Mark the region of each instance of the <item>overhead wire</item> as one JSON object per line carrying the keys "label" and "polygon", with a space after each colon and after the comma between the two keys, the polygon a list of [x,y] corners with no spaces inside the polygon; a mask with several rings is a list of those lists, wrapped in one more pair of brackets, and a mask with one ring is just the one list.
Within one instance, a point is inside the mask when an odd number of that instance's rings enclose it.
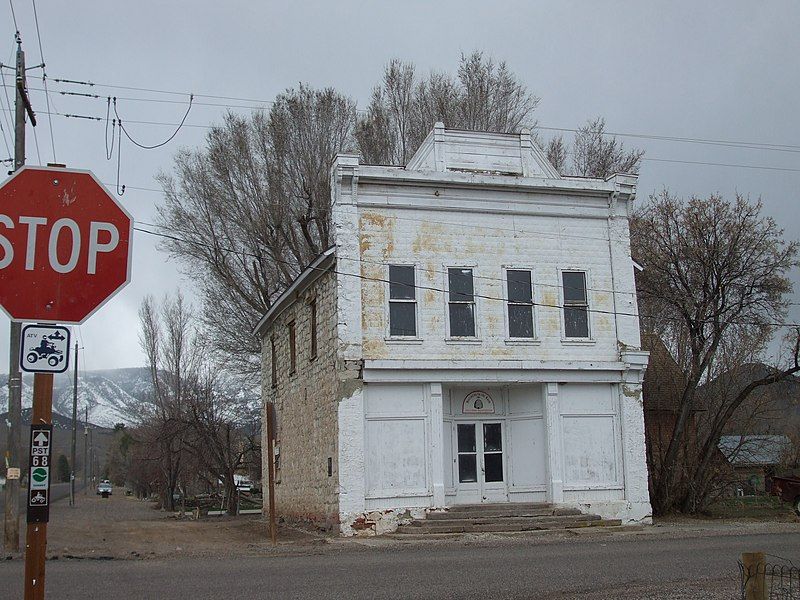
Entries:
{"label": "overhead wire", "polygon": [[[603,135],[679,142],[725,146],[763,150],[769,150],[793,152],[800,152],[800,145],[734,140],[726,140],[680,136],[670,136],[654,134],[608,131]],[[93,86],[175,95],[188,95],[187,92],[130,86],[124,86],[65,79],[53,79],[57,81],[88,86]],[[227,100],[268,105],[274,104],[275,100],[258,99],[195,93],[196,97]],[[576,128],[552,127],[537,125],[537,129],[552,131],[571,132],[576,133],[580,130]],[[225,104],[195,103],[199,105],[205,105],[238,108],[249,108],[258,109],[258,107]],[[171,100],[140,98],[125,98],[129,100],[174,103],[180,102]],[[356,112],[363,113],[367,112],[362,109]],[[87,96],[103,96],[90,94]]]}
{"label": "overhead wire", "polygon": [[[153,231],[134,225],[132,229],[139,232],[192,245],[241,255],[261,260],[263,257],[248,251],[238,250],[217,246],[213,246],[194,240],[188,240],[177,235]],[[387,284],[391,283],[388,279],[355,273],[342,272],[336,269],[327,269],[308,265],[305,269],[311,268],[321,272],[330,271],[338,275],[357,278],[362,280]],[[730,324],[757,326],[786,327],[800,328],[800,324],[783,322],[763,322],[729,321]],[[627,316],[639,318],[651,318],[653,315],[643,315],[639,313],[629,313],[620,311],[606,310],[586,307],[587,312],[616,316]],[[446,294],[447,290],[433,286],[415,285],[415,289],[426,291],[432,291]],[[475,293],[472,297],[501,302],[508,302],[504,298]],[[564,309],[563,305],[535,302],[531,305],[545,308]],[[270,260],[293,267],[297,267],[292,262],[274,258]],[[681,322],[681,318],[660,316],[659,318]],[[710,323],[710,321],[702,321],[702,323]]]}
{"label": "overhead wire", "polygon": [[36,0],[32,0],[33,10],[38,43],[40,53],[40,57],[42,65],[42,79],[44,88],[47,110],[48,117],[50,138],[53,157],[53,162],[56,163],[57,159],[55,146],[51,111],[50,106],[50,97],[47,85],[47,80],[46,63],[43,54],[43,49],[36,5]]}
{"label": "overhead wire", "polygon": [[117,105],[117,98],[113,97],[113,106],[115,115],[120,129],[131,142],[142,149],[155,149],[163,146],[170,142],[179,132],[184,125],[187,118],[192,108],[194,98],[194,94],[190,94],[187,108],[180,122],[174,132],[164,141],[153,145],[146,145],[139,142],[133,138],[124,126],[123,121],[118,112]]}
{"label": "overhead wire", "polygon": [[[659,162],[701,166],[711,166],[727,168],[739,168],[779,172],[800,173],[800,168],[782,167],[771,165],[759,165],[740,163],[726,163],[707,161],[698,161],[671,159],[645,156],[640,160],[648,162]],[[213,129],[218,126],[185,123],[186,114],[184,120],[179,123],[139,120],[126,120],[127,123],[161,126],[177,127],[176,131],[165,141],[152,146],[143,145],[138,143],[129,136],[127,130],[123,131],[129,139],[138,146],[147,149],[157,148],[164,145],[173,139],[181,128]],[[62,117],[103,122],[105,118],[92,115],[85,115],[70,113],[62,113],[48,110],[45,114],[58,116]],[[36,114],[40,114],[45,111],[40,111]],[[1,109],[6,111],[9,109]]]}
{"label": "overhead wire", "polygon": [[16,18],[15,10],[13,4],[13,0],[9,0],[10,9],[11,9],[12,18],[16,32],[19,33],[19,29]]}

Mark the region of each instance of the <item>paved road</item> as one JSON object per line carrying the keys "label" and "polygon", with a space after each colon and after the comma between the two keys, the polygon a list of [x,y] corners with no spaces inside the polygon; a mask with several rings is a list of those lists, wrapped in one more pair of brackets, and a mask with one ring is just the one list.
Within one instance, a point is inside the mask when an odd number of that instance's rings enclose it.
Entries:
{"label": "paved road", "polygon": [[[69,483],[57,483],[51,485],[51,502],[55,502],[69,496]],[[20,506],[23,511],[26,505],[27,499],[27,490],[23,489],[20,494]],[[2,514],[4,510],[4,501],[5,503],[4,491],[0,490],[0,514]],[[76,481],[76,493],[84,488],[81,481]]]}
{"label": "paved road", "polygon": [[[522,541],[467,544],[456,542],[379,548],[354,547],[304,556],[112,561],[72,560],[49,561],[47,565],[47,596],[64,600],[186,598],[197,600],[227,598],[315,599],[320,598],[372,599],[421,599],[624,598],[736,598],[738,573],[736,560],[741,551],[758,549],[797,560],[800,556],[800,545],[796,532],[765,535],[718,536],[677,539],[649,536],[641,538],[629,537],[578,538],[558,543],[542,544]],[[21,598],[22,561],[0,563],[0,578],[9,598]]]}

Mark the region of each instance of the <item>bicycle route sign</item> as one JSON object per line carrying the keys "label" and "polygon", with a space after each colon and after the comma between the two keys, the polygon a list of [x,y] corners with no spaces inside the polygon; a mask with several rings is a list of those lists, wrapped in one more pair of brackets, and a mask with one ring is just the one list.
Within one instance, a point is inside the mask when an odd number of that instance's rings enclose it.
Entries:
{"label": "bicycle route sign", "polygon": [[36,373],[64,373],[67,369],[69,364],[70,330],[64,326],[31,324],[23,327],[21,335],[20,367],[22,371]]}
{"label": "bicycle route sign", "polygon": [[27,523],[45,523],[49,521],[50,478],[52,439],[52,424],[33,424],[31,428],[29,463],[29,473]]}

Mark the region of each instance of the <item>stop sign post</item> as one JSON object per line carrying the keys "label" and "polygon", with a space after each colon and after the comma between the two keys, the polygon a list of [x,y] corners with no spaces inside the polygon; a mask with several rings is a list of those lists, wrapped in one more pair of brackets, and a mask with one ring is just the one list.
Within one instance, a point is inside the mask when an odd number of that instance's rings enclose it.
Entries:
{"label": "stop sign post", "polygon": [[[0,186],[0,305],[12,320],[46,323],[81,324],[130,281],[132,218],[91,172],[64,168],[26,167],[18,170]],[[35,494],[29,493],[25,561],[25,598],[44,598],[46,538],[49,497],[42,474],[50,469],[49,453],[45,465],[36,465],[41,480]],[[53,373],[35,372],[34,379],[32,424],[44,426],[51,424]]]}
{"label": "stop sign post", "polygon": [[128,213],[90,172],[70,169],[25,166],[0,185],[0,305],[12,320],[80,324],[129,282],[132,220]]}

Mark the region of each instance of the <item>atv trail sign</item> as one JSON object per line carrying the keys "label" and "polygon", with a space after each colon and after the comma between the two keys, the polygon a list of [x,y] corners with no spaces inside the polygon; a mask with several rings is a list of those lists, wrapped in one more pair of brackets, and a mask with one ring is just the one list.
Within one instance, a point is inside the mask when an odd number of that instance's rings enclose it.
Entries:
{"label": "atv trail sign", "polygon": [[51,455],[52,425],[31,425],[29,464],[29,480],[27,518],[27,523],[45,523],[49,521],[49,503]]}
{"label": "atv trail sign", "polygon": [[0,305],[13,320],[80,324],[130,281],[130,270],[132,218],[91,172],[61,168],[26,167],[18,170],[0,186],[0,281]]}
{"label": "atv trail sign", "polygon": [[22,371],[37,373],[47,372],[52,373],[62,373],[66,371],[69,365],[70,332],[68,328],[54,325],[27,325],[22,329],[20,349],[20,367]]}

